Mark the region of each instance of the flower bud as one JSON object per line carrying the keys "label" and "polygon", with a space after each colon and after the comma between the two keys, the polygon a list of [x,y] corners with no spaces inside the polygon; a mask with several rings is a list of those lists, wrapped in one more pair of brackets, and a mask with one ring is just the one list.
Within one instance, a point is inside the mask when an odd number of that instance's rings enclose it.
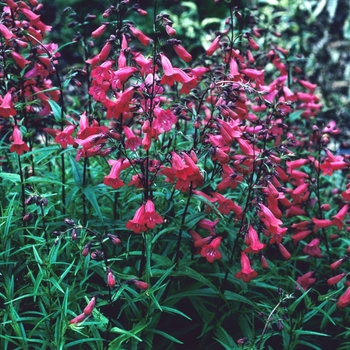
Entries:
{"label": "flower bud", "polygon": [[87,316],[91,315],[92,312],[95,306],[96,302],[96,297],[94,296],[89,302],[88,304],[83,311],[83,313]]}
{"label": "flower bud", "polygon": [[77,238],[77,231],[75,227],[71,232],[71,238],[72,240],[76,240]]}
{"label": "flower bud", "polygon": [[32,217],[32,214],[30,213],[28,213],[23,216],[23,221],[26,222],[30,221]]}
{"label": "flower bud", "polygon": [[83,249],[82,254],[83,256],[87,256],[89,254],[92,243],[90,242],[86,244]]}
{"label": "flower bud", "polygon": [[67,218],[64,220],[65,225],[66,224],[72,226],[75,224],[74,220]]}
{"label": "flower bud", "polygon": [[145,290],[149,288],[147,287],[149,287],[147,283],[142,281],[134,280],[134,285],[138,288],[142,290]]}
{"label": "flower bud", "polygon": [[347,273],[342,273],[340,274],[339,274],[335,276],[328,279],[327,282],[328,285],[332,285],[336,284],[342,280],[346,274]]}
{"label": "flower bud", "polygon": [[107,283],[110,288],[111,288],[115,287],[116,283],[115,277],[111,271],[112,270],[108,269],[107,278]]}
{"label": "flower bud", "polygon": [[74,318],[70,321],[70,324],[74,324],[83,322],[86,317],[87,316],[83,313]]}
{"label": "flower bud", "polygon": [[108,233],[107,236],[111,241],[112,243],[116,245],[121,244],[121,242],[120,238],[116,235],[115,235]]}

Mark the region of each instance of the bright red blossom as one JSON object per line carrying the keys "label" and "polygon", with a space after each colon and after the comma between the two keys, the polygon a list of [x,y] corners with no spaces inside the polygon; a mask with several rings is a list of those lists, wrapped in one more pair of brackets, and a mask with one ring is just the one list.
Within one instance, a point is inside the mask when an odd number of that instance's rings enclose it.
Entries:
{"label": "bright red blossom", "polygon": [[241,279],[245,282],[247,283],[248,282],[253,278],[254,278],[259,274],[251,268],[250,262],[245,252],[241,252],[241,264],[242,268],[241,271],[237,272],[235,275],[235,277]]}
{"label": "bright red blossom", "polygon": [[222,255],[218,249],[220,245],[222,238],[221,236],[214,238],[209,244],[205,244],[201,247],[201,251],[200,252],[201,256],[206,258],[209,263],[213,263],[215,261],[213,260],[221,259]]}
{"label": "bright red blossom", "polygon": [[29,148],[27,144],[23,141],[21,132],[18,127],[19,126],[15,125],[14,128],[12,136],[12,140],[13,140],[12,144],[10,148],[10,152],[15,152],[19,155],[26,151],[29,151]]}
{"label": "bright red blossom", "polygon": [[[316,278],[312,278],[311,276],[313,275],[314,271],[311,271],[297,278],[296,282],[300,285],[301,288],[305,291],[313,284],[316,282]],[[299,286],[298,285],[295,289],[300,290]]]}

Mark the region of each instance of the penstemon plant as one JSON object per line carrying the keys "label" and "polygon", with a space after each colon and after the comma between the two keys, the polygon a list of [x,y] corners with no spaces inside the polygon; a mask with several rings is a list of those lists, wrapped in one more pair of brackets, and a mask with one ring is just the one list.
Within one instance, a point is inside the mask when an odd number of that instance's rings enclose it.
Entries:
{"label": "penstemon plant", "polygon": [[[347,306],[350,302],[350,286],[347,280],[350,245],[347,223],[350,198],[348,179],[349,157],[332,152],[330,145],[340,132],[334,120],[319,122],[316,118],[322,107],[316,88],[305,76],[302,59],[281,46],[281,34],[254,8],[239,8],[230,2],[215,1],[216,6],[226,6],[227,16],[216,33],[207,33],[211,42],[195,57],[178,37],[172,8],[182,5],[154,0],[152,8],[146,9],[137,1],[119,0],[111,2],[100,16],[88,15],[83,19],[73,8],[65,9],[74,38],[68,43],[50,43],[51,27],[42,22],[40,15],[42,7],[36,0],[22,1],[6,0],[2,7],[0,48],[1,192],[1,241],[0,260],[2,317],[0,341],[2,349],[208,349],[323,348],[335,342],[340,350],[348,347],[349,339]],[[63,48],[72,44],[81,55],[81,63],[67,68],[61,63]],[[137,22],[146,17],[148,25],[140,29]]]}

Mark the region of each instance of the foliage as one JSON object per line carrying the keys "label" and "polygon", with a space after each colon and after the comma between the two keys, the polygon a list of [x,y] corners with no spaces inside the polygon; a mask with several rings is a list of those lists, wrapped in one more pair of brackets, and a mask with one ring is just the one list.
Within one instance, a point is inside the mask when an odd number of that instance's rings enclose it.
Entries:
{"label": "foliage", "polygon": [[[304,38],[295,35],[326,11],[331,19],[336,16],[336,2],[330,1],[307,7],[311,2],[296,2],[287,9],[287,2],[258,2],[258,7],[237,6],[229,1],[215,1],[216,14],[204,17],[205,11],[191,1],[167,2],[153,1],[145,8],[132,1],[100,2],[91,14],[72,3],[63,12],[58,28],[61,37],[39,17],[43,7],[34,0],[26,2],[7,0],[2,8],[0,64],[1,178],[0,266],[2,315],[0,346],[4,349],[266,349],[281,348],[346,349],[349,344],[349,320],[350,288],[347,280],[349,245],[348,215],[350,191],[348,182],[349,158],[346,154],[333,154],[331,145],[342,131],[334,120],[320,121],[322,95],[305,76],[309,69]],[[301,23],[300,10],[310,12],[309,22]],[[64,56],[68,47],[74,48],[73,60]],[[226,18],[215,17],[224,12]]]}

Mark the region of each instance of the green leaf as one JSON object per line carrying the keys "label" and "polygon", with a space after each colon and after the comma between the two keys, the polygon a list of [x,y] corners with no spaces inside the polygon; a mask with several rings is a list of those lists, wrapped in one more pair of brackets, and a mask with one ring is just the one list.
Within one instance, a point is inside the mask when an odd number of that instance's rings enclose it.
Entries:
{"label": "green leaf", "polygon": [[60,122],[62,119],[62,110],[60,106],[54,101],[50,99],[47,102],[49,103],[52,111],[54,115],[55,120],[58,122]]}
{"label": "green leaf", "polygon": [[236,343],[232,338],[226,331],[223,327],[219,326],[217,326],[214,331],[214,333],[217,338],[215,338],[226,350],[239,349],[239,348]]}
{"label": "green leaf", "polygon": [[305,330],[299,329],[293,331],[294,334],[303,335],[312,335],[328,337],[332,336],[330,334],[326,334],[318,332]]}
{"label": "green leaf", "polygon": [[76,161],[75,161],[73,157],[69,157],[73,173],[73,177],[76,184],[80,187],[82,187],[83,183],[83,169],[81,165]]}
{"label": "green leaf", "polygon": [[219,293],[218,288],[201,274],[197,272],[191,268],[187,266],[181,266],[173,273],[171,274],[174,276],[186,276],[196,280],[207,286],[212,288],[218,295]]}
{"label": "green leaf", "polygon": [[229,291],[225,291],[224,295],[226,299],[232,301],[236,301],[250,305],[254,307],[256,305],[247,298],[243,296],[233,292]]}
{"label": "green leaf", "polygon": [[153,329],[149,329],[146,331],[151,332],[161,335],[166,338],[172,341],[173,342],[180,344],[183,344],[183,342],[179,340],[165,332],[159,330]]}
{"label": "green leaf", "polygon": [[98,215],[101,221],[103,221],[103,217],[101,212],[100,207],[97,200],[95,192],[93,187],[89,185],[88,187],[82,188],[82,191],[91,204]]}
{"label": "green leaf", "polygon": [[161,306],[161,307],[163,310],[165,312],[173,314],[177,314],[183,316],[183,317],[189,319],[187,320],[192,320],[191,318],[182,312],[176,309],[169,307],[165,306]]}
{"label": "green leaf", "polygon": [[13,181],[11,182],[19,183],[20,181],[20,175],[18,174],[9,173],[1,172],[0,175],[0,177],[6,180]]}
{"label": "green leaf", "polygon": [[140,342],[142,342],[142,339],[137,336],[131,332],[124,330],[118,327],[114,327],[109,331],[116,333],[126,335],[129,337],[130,337],[134,338]]}

